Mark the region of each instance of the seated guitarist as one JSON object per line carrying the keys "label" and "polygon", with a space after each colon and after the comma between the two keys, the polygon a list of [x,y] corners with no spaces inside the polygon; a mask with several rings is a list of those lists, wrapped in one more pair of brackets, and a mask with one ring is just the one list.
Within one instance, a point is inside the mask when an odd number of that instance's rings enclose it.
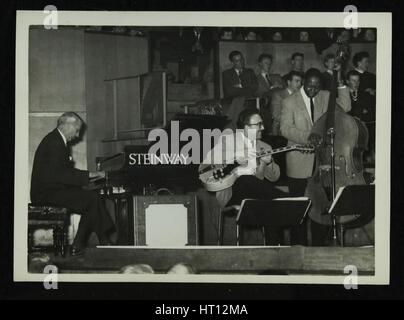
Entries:
{"label": "seated guitarist", "polygon": [[[246,109],[240,113],[239,117],[238,126],[239,130],[234,133],[225,134],[220,137],[219,141],[208,154],[206,159],[214,159],[217,155],[221,156],[222,163],[228,163],[236,160],[240,165],[235,172],[239,177],[233,186],[215,193],[221,207],[241,204],[242,200],[247,199],[256,199],[269,200],[274,198],[287,196],[285,193],[275,188],[272,182],[278,181],[280,174],[280,169],[273,159],[271,155],[266,156],[256,160],[257,153],[259,153],[272,150],[271,146],[261,140],[264,127],[263,120],[257,109]],[[230,152],[226,149],[226,145],[234,146]],[[250,166],[252,158],[255,165]],[[229,141],[234,141],[234,144],[229,144]]]}

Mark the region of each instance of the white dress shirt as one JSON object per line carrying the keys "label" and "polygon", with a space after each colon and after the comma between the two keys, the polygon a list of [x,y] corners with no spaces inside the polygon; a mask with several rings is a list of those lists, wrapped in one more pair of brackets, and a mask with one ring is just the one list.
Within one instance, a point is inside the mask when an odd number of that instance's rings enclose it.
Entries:
{"label": "white dress shirt", "polygon": [[[310,99],[307,95],[304,90],[304,89],[303,85],[300,90],[302,96],[306,107],[306,109],[309,115],[309,118],[312,119],[311,109],[310,104]],[[314,107],[315,105],[315,96],[313,99]],[[313,124],[313,122],[311,119],[311,123]]]}
{"label": "white dress shirt", "polygon": [[65,146],[67,146],[67,140],[63,134],[59,129],[57,129],[60,134],[61,135],[64,142]]}

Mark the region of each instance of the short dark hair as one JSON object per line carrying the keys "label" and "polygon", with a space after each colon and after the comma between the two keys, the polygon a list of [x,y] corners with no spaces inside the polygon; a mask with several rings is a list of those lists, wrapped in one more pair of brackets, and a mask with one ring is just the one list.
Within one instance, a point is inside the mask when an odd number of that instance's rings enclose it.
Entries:
{"label": "short dark hair", "polygon": [[300,77],[302,81],[303,79],[303,73],[298,71],[293,70],[287,74],[285,78],[285,81],[292,81],[293,77],[296,76]]}
{"label": "short dark hair", "polygon": [[318,69],[314,68],[310,68],[310,69],[306,71],[304,79],[305,82],[307,82],[307,80],[313,77],[316,77],[320,79],[321,81],[322,76],[321,72]]}
{"label": "short dark hair", "polygon": [[365,58],[370,58],[370,57],[369,53],[365,51],[363,51],[356,53],[353,57],[352,62],[354,67],[358,67],[359,62],[363,60]]}
{"label": "short dark hair", "polygon": [[292,54],[291,59],[292,60],[296,59],[295,58],[300,56],[301,57],[304,59],[304,54],[299,52],[296,52]]}
{"label": "short dark hair", "polygon": [[233,61],[234,56],[241,55],[242,57],[242,53],[239,51],[235,50],[231,52],[230,51],[229,57],[228,57],[231,62]]}
{"label": "short dark hair", "polygon": [[323,61],[324,65],[331,59],[335,59],[335,55],[333,54],[327,54],[324,59]]}
{"label": "short dark hair", "polygon": [[245,125],[247,125],[253,115],[260,115],[260,113],[258,109],[254,108],[250,108],[243,110],[239,115],[237,123],[237,128],[242,129],[243,129]]}
{"label": "short dark hair", "polygon": [[353,70],[349,71],[346,75],[346,77],[347,81],[351,76],[356,76],[360,77],[360,73],[359,72],[355,70]]}
{"label": "short dark hair", "polygon": [[269,60],[273,61],[273,56],[270,54],[264,53],[260,55],[259,54],[258,61],[260,63],[265,59],[271,59]]}

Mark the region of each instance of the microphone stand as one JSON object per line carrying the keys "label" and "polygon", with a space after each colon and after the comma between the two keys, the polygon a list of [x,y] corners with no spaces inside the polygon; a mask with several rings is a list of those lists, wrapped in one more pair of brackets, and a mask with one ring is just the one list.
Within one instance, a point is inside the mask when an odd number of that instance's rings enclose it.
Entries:
{"label": "microphone stand", "polygon": [[[336,197],[336,181],[335,160],[335,135],[336,135],[334,127],[332,127],[327,131],[327,135],[328,135],[330,139],[331,153],[331,174],[332,184],[331,182],[332,190],[332,201],[333,203]],[[333,213],[331,217],[332,221],[332,233],[333,231],[332,240],[332,245],[334,246],[338,246],[338,240],[337,219],[336,217]]]}

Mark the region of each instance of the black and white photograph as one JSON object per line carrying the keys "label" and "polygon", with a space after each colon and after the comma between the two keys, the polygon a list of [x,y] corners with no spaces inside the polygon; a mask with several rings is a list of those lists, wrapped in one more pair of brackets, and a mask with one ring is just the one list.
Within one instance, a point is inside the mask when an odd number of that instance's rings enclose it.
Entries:
{"label": "black and white photograph", "polygon": [[62,282],[191,282],[338,284],[348,286],[389,283],[390,207],[391,14],[386,13],[359,13],[352,9],[340,13],[242,12],[64,12],[50,6],[43,11],[17,11],[15,140],[14,281],[42,281],[51,274]]}

